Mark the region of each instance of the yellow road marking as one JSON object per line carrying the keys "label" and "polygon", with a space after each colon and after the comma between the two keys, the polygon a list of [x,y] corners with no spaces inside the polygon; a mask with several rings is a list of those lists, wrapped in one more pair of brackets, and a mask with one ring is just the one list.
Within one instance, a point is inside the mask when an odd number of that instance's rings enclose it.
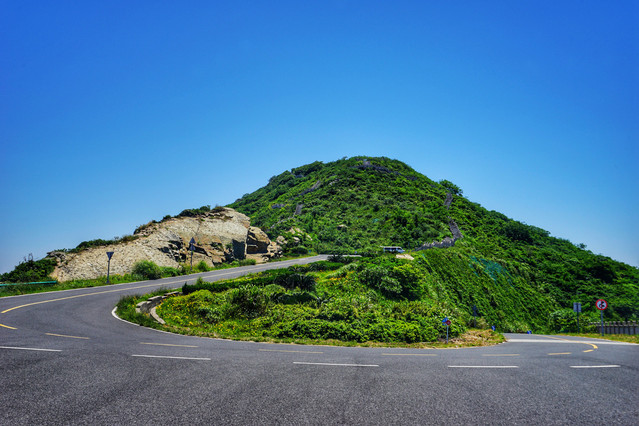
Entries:
{"label": "yellow road marking", "polygon": [[45,335],[53,336],[57,337],[61,337],[79,339],[83,339],[88,340],[91,338],[87,337],[83,337],[66,335],[51,333],[45,333]]}
{"label": "yellow road marking", "polygon": [[16,328],[15,327],[7,326],[9,325],[0,324],[0,327],[3,327],[9,329],[16,330]]}
{"label": "yellow road marking", "polygon": [[302,351],[294,350],[285,350],[267,349],[259,349],[259,351],[272,352],[277,352],[296,353],[303,353],[318,354],[322,354],[323,352]]}
{"label": "yellow road marking", "polygon": [[154,343],[144,342],[140,342],[140,344],[147,345],[167,346],[174,347],[183,347],[192,348],[196,348],[199,346],[188,345],[170,344]]}
{"label": "yellow road marking", "polygon": [[[119,292],[144,288],[158,286],[156,282],[155,284],[152,284],[134,287],[123,288],[99,292],[89,293],[65,297],[34,302],[13,307],[5,310],[1,312],[2,314],[18,309],[31,306],[52,302],[72,299],[97,295]],[[168,284],[174,284],[183,281],[181,280],[175,281],[161,284],[161,285]]]}
{"label": "yellow road marking", "polygon": [[490,357],[498,357],[505,356],[503,357],[510,356],[520,356],[520,354],[484,354],[481,356]]}
{"label": "yellow road marking", "polygon": [[572,340],[562,338],[551,336],[543,336],[552,339],[560,340],[573,343],[584,344],[589,345],[593,347],[593,349],[584,351],[582,352],[590,352],[594,350],[594,349],[598,349],[597,345],[593,344],[594,343],[583,342]]}
{"label": "yellow road marking", "polygon": [[380,355],[385,356],[439,356],[436,354],[415,354],[405,353],[407,354],[401,353],[383,353]]}
{"label": "yellow road marking", "polygon": [[548,355],[569,355],[572,353],[570,352],[567,352],[563,353],[548,353]]}

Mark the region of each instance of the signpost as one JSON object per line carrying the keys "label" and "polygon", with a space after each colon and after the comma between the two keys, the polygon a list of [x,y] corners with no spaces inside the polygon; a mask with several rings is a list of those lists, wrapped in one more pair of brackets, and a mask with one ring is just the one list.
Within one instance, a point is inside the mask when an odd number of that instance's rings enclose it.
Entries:
{"label": "signpost", "polygon": [[113,251],[108,251],[110,252],[106,252],[106,253],[108,257],[108,266],[107,279],[106,283],[109,284],[110,284],[110,261],[114,253]]}
{"label": "signpost", "polygon": [[451,321],[446,317],[442,320],[442,324],[445,325],[446,325],[446,342],[448,345],[449,335],[449,326],[451,325]]}
{"label": "signpost", "polygon": [[190,245],[189,249],[191,252],[191,271],[193,267],[193,254],[195,241],[192,237],[189,243]]}
{"label": "signpost", "polygon": [[608,303],[603,299],[598,299],[596,302],[596,308],[600,310],[601,324],[601,334],[603,337],[604,333],[604,322],[603,318],[604,310],[608,308]]}
{"label": "signpost", "polygon": [[573,305],[573,309],[577,314],[578,333],[580,333],[580,328],[579,315],[580,311],[581,313],[582,307],[580,302],[574,302]]}

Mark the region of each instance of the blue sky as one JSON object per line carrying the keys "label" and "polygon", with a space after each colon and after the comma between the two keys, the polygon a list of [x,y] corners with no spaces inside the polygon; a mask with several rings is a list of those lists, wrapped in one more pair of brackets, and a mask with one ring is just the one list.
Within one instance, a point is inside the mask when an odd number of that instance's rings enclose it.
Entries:
{"label": "blue sky", "polygon": [[434,180],[447,179],[459,185],[468,199],[600,253],[639,267],[639,57],[639,3],[633,1],[435,2],[318,1],[86,2],[0,1],[0,271],[7,272],[31,252],[37,259],[54,249],[75,247],[80,241],[131,234],[137,225],[201,205],[224,205],[266,184],[271,175],[317,160],[326,162],[357,155],[398,158]]}

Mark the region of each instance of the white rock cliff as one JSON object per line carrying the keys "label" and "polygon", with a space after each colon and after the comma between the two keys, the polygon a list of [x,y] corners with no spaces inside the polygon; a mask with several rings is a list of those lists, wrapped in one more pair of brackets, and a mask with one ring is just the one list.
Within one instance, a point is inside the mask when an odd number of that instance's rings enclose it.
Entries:
{"label": "white rock cliff", "polygon": [[235,259],[253,258],[259,263],[280,255],[282,250],[279,245],[271,241],[261,229],[250,226],[250,220],[247,216],[229,208],[217,208],[211,212],[191,217],[177,217],[146,225],[136,233],[137,239],[99,247],[85,249],[77,253],[59,252],[50,252],[49,256],[57,259],[58,265],[52,275],[56,280],[63,281],[78,279],[93,279],[107,274],[107,251],[114,251],[110,264],[110,274],[121,274],[130,273],[137,262],[143,260],[149,260],[160,266],[179,267],[180,263],[190,263],[189,243],[192,237],[195,241],[193,256],[193,266],[202,261],[211,266]]}

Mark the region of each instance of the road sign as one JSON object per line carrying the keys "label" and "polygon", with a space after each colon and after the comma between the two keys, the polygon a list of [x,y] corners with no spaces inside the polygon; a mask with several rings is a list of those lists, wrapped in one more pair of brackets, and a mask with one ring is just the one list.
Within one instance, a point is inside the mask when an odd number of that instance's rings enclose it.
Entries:
{"label": "road sign", "polygon": [[596,302],[596,308],[602,311],[606,309],[607,309],[608,304],[607,303],[604,299],[598,299]]}
{"label": "road sign", "polygon": [[111,251],[106,252],[106,253],[108,257],[108,263],[107,278],[106,283],[109,284],[110,284],[110,261],[114,253],[115,252]]}
{"label": "road sign", "polygon": [[448,326],[452,325],[451,324],[451,321],[450,320],[446,320],[444,324]]}
{"label": "road sign", "polygon": [[573,311],[577,313],[583,312],[582,311],[582,307],[580,302],[574,302],[573,305]]}

